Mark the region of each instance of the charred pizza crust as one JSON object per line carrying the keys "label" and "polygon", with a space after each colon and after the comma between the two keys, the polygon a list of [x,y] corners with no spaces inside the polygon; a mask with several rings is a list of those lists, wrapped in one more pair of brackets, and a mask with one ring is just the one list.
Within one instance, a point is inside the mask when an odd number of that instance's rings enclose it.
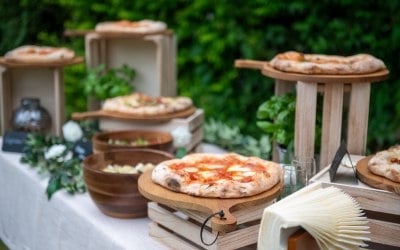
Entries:
{"label": "charred pizza crust", "polygon": [[381,151],[377,153],[369,160],[368,165],[368,169],[373,173],[377,175],[382,176],[395,182],[400,183],[400,145],[396,145],[386,150]]}
{"label": "charred pizza crust", "polygon": [[5,59],[19,62],[34,63],[56,62],[61,61],[70,60],[74,58],[76,54],[72,50],[62,47],[37,46],[35,45],[26,45],[17,48],[6,53],[4,57]]}
{"label": "charred pizza crust", "polygon": [[137,92],[130,95],[125,96],[121,96],[109,99],[104,102],[102,109],[107,111],[123,113],[135,115],[150,115],[148,116],[167,114],[185,110],[192,106],[192,101],[190,98],[181,96],[175,97],[153,97]]}
{"label": "charred pizza crust", "polygon": [[173,191],[201,197],[226,198],[237,198],[251,196],[261,193],[270,189],[280,181],[282,174],[282,170],[279,164],[261,159],[256,157],[246,157],[235,153],[223,154],[195,153],[186,156],[181,159],[168,160],[157,165],[152,173],[152,181],[164,187]]}
{"label": "charred pizza crust", "polygon": [[279,54],[272,59],[269,63],[272,67],[281,71],[287,72],[307,74],[326,74],[339,75],[372,73],[386,68],[385,64],[380,59],[368,54],[359,54],[346,57],[342,56],[315,54],[305,54],[293,51],[283,53]]}
{"label": "charred pizza crust", "polygon": [[162,31],[166,30],[167,26],[164,22],[159,21],[147,20],[136,21],[120,20],[122,21],[118,21],[102,22],[97,24],[95,28],[95,31],[102,32],[115,32],[136,33],[149,33]]}

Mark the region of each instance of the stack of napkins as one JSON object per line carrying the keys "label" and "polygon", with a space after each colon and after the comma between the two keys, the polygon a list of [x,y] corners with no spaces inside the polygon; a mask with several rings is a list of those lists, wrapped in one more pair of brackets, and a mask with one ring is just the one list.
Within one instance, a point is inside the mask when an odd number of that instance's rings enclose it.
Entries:
{"label": "stack of napkins", "polygon": [[363,242],[368,240],[369,228],[367,225],[368,222],[360,206],[352,197],[336,187],[321,188],[319,183],[315,183],[268,207],[264,210],[261,222],[258,241],[258,249],[287,249],[287,238],[300,227],[304,228],[307,232],[311,234],[321,249],[357,249],[368,246]]}

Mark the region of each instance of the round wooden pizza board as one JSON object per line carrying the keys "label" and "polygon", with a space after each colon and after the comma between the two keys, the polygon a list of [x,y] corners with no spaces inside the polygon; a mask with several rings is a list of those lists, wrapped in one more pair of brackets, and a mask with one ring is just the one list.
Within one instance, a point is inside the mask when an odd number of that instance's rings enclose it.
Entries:
{"label": "round wooden pizza board", "polygon": [[376,175],[369,171],[368,167],[368,163],[370,159],[371,159],[373,155],[361,159],[357,164],[356,167],[357,174],[359,179],[364,183],[375,188],[381,189],[393,192],[399,194],[400,194],[400,183],[394,182],[382,176]]}
{"label": "round wooden pizza board", "polygon": [[230,232],[236,230],[237,218],[230,212],[243,208],[269,202],[275,198],[280,194],[283,184],[282,180],[272,188],[260,194],[249,197],[239,198],[228,198],[224,199],[220,198],[206,198],[193,196],[181,193],[174,192],[163,187],[153,182],[151,178],[151,170],[141,175],[138,182],[139,188],[139,192],[148,199],[175,208],[187,209],[206,213],[211,215],[220,211],[223,210],[225,214],[223,219],[215,216],[211,220],[211,226],[213,231],[224,232]]}
{"label": "round wooden pizza board", "polygon": [[7,67],[18,68],[39,67],[59,67],[72,65],[81,63],[84,61],[82,57],[75,57],[71,59],[65,60],[60,60],[45,62],[28,62],[15,60],[2,57],[0,57],[0,65],[3,65]]}
{"label": "round wooden pizza board", "polygon": [[262,74],[268,76],[272,78],[290,81],[316,82],[319,83],[355,83],[376,82],[381,81],[387,78],[390,72],[386,69],[379,71],[371,73],[365,74],[359,74],[339,75],[307,74],[293,73],[289,73],[277,70],[272,67],[266,62],[262,65]]}
{"label": "round wooden pizza board", "polygon": [[72,113],[71,117],[74,120],[82,120],[92,118],[110,118],[128,120],[134,121],[153,122],[161,122],[168,121],[175,118],[183,118],[187,117],[191,115],[196,112],[196,107],[192,106],[184,110],[176,112],[164,114],[156,115],[137,115],[125,113],[110,111],[104,110],[100,110],[83,112],[77,113],[79,112]]}

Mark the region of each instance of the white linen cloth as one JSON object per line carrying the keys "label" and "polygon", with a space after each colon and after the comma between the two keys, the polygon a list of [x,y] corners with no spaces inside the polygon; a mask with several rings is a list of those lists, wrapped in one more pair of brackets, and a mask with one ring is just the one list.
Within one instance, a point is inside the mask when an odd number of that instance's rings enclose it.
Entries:
{"label": "white linen cloth", "polygon": [[168,249],[163,245],[152,239],[148,234],[150,218],[128,219],[120,219],[109,217],[101,213],[92,201],[88,193],[71,195],[64,191],[59,191],[53,195],[52,199],[48,201],[45,192],[47,186],[48,178],[39,176],[37,170],[19,162],[21,154],[4,152],[0,151],[0,237],[10,249],[26,249],[77,250],[81,249],[90,250],[97,250],[108,249],[112,250],[125,249]]}

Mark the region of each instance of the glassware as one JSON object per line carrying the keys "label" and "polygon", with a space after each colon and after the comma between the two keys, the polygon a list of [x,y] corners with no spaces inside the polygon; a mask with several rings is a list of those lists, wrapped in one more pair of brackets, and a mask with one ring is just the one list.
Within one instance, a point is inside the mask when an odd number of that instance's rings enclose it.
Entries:
{"label": "glassware", "polygon": [[279,197],[279,199],[281,199],[299,190],[307,185],[307,169],[301,167],[297,165],[282,165],[283,171],[283,178],[284,184],[283,189]]}
{"label": "glassware", "polygon": [[292,161],[292,167],[293,165],[296,169],[299,168],[304,169],[306,172],[306,184],[307,186],[309,181],[316,173],[316,163],[314,158],[312,157],[295,157]]}
{"label": "glassware", "polygon": [[40,106],[40,100],[37,98],[21,98],[21,106],[17,108],[13,114],[12,122],[12,126],[14,130],[19,131],[34,132],[38,132],[43,133],[49,130],[51,126],[51,118],[47,110]]}

